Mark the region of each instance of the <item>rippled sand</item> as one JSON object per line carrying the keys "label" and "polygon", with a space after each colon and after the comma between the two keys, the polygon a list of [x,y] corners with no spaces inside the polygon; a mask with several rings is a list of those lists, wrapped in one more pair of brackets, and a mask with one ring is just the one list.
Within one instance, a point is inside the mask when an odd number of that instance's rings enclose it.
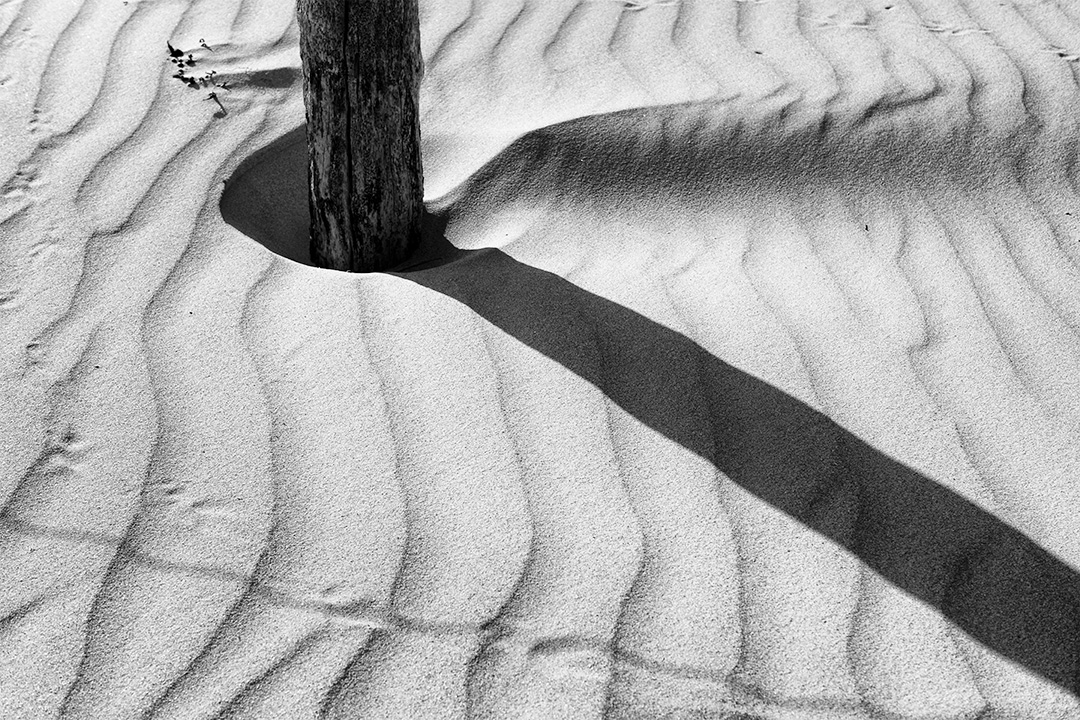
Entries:
{"label": "rippled sand", "polygon": [[[1080,4],[1072,0],[422,0],[424,160],[430,216],[423,255],[392,273],[355,276],[307,267],[302,80],[292,0],[0,0],[0,653],[0,718],[150,720],[811,718],[1061,720],[1080,716],[1080,206],[1075,169],[1080,111]],[[223,108],[171,77],[165,42],[192,52],[199,69],[216,69]]]}

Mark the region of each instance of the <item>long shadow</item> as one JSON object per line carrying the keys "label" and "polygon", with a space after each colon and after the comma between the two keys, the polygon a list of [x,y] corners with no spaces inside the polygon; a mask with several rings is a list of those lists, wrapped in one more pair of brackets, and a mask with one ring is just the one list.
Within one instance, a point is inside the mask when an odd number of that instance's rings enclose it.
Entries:
{"label": "long shadow", "polygon": [[[853,553],[892,584],[932,606],[979,642],[1076,694],[1080,694],[1078,638],[1078,574],[1022,533],[941,484],[881,452],[818,411],[769,384],[717,358],[690,339],[631,310],[589,292],[556,275],[521,263],[497,249],[465,251],[454,248],[443,234],[445,220],[430,215],[423,256],[393,273],[461,302],[496,327],[587,380],[634,418],[708,461],[749,492]],[[704,393],[706,417],[687,419],[685,406],[673,407],[672,400],[688,390]],[[837,503],[854,496],[855,513],[837,512]]]}
{"label": "long shadow", "polygon": [[[586,291],[556,275],[521,263],[495,248],[467,251],[455,248],[445,237],[446,218],[428,215],[422,251],[392,273],[459,301],[496,327],[588,381],[638,421],[708,461],[747,491],[846,549],[895,586],[930,605],[981,644],[1080,696],[1080,655],[1077,644],[1080,614],[1077,573],[1022,533],[929,477],[886,455],[813,408],[715,356],[691,340],[631,310]],[[291,169],[297,188],[305,187],[304,167]],[[281,185],[283,168],[275,166],[273,183]],[[686,396],[698,398],[687,412]],[[255,214],[272,210],[264,207],[248,209]]]}

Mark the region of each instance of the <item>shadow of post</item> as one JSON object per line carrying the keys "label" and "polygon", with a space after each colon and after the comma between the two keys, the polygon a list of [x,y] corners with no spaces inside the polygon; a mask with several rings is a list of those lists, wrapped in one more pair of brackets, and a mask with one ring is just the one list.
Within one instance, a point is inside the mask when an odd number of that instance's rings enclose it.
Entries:
{"label": "shadow of post", "polygon": [[[519,262],[497,249],[457,250],[445,237],[446,219],[426,215],[423,244],[416,256],[391,272],[461,302],[496,327],[588,381],[638,421],[708,461],[749,492],[852,553],[890,583],[931,606],[981,644],[1080,696],[1078,574],[1015,528],[941,484],[881,452],[810,406],[712,355],[690,339],[617,304],[582,289],[556,275]],[[301,126],[259,155],[277,155],[260,170],[260,160],[243,164],[221,202],[226,221],[278,253],[307,265],[306,151]],[[671,411],[671,396],[689,387],[703,394],[704,417],[692,418]],[[606,164],[606,174],[576,170],[586,183],[645,182],[638,168],[621,169],[622,179]],[[548,151],[543,136],[519,142],[529,164]],[[561,177],[573,170],[558,165],[550,171]],[[750,159],[740,162],[756,173],[762,169]],[[568,150],[568,157],[582,157],[585,147]],[[855,503],[843,513],[836,510],[844,502]]]}
{"label": "shadow of post", "polygon": [[[586,291],[556,275],[519,262],[497,249],[458,250],[445,237],[446,220],[428,215],[422,252],[392,273],[459,301],[496,327],[590,382],[635,419],[708,461],[741,487],[847,550],[895,586],[930,605],[980,643],[1078,695],[1078,574],[1015,528],[941,484],[881,452],[818,411],[769,384],[713,356],[690,339],[631,310]],[[664,396],[686,386],[698,387],[708,400],[704,429],[665,409]],[[854,522],[836,522],[835,502],[840,496],[855,497]],[[642,362],[627,383],[623,368]]]}

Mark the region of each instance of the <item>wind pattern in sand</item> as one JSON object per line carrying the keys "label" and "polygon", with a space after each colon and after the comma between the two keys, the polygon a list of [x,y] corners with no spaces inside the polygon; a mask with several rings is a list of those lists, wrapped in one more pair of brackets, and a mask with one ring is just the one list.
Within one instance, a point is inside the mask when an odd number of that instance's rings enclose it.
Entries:
{"label": "wind pattern in sand", "polygon": [[[706,446],[744,447],[745,465],[806,494],[815,516],[860,547],[876,543],[850,447],[829,424],[806,428],[764,407],[753,423],[727,423],[735,397],[684,370],[696,361],[613,324],[552,320],[548,339],[605,379],[603,389],[423,281],[423,272],[451,284],[476,271],[467,263],[404,275],[345,276],[286,261],[224,222],[219,202],[239,164],[303,123],[302,81],[292,0],[0,0],[0,710],[0,718],[146,720],[793,718],[1080,718],[1077,694],[983,645],[828,538],[742,488],[711,462],[625,412],[604,390],[643,394],[663,421]],[[690,339],[705,351],[822,413],[847,431],[1017,529],[1075,570],[1080,566],[1080,207],[1074,164],[1080,119],[1080,3],[1031,0],[422,0],[423,132],[427,198],[450,218],[446,236],[461,249],[493,248]],[[232,87],[217,104],[171,78],[165,43],[192,51]],[[1076,678],[1080,613],[1050,617],[1053,635],[1037,639]],[[253,217],[277,202],[238,176],[236,188]],[[509,291],[504,300],[525,315],[541,299]],[[267,245],[289,243],[266,227]]]}

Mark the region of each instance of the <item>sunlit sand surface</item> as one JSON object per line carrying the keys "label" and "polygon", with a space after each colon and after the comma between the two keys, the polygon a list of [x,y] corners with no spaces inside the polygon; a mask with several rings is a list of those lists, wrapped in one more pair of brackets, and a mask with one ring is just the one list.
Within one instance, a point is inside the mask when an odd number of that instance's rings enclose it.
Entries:
{"label": "sunlit sand surface", "polygon": [[[1072,0],[422,0],[422,133],[429,220],[422,254],[392,272],[355,276],[308,266],[302,77],[292,0],[0,0],[0,640],[0,717],[16,720],[621,719],[697,718],[1066,720],[1080,716],[1080,205],[1075,168],[1080,112],[1080,5]],[[166,43],[193,54],[193,73],[215,71],[218,100],[173,78]]]}

